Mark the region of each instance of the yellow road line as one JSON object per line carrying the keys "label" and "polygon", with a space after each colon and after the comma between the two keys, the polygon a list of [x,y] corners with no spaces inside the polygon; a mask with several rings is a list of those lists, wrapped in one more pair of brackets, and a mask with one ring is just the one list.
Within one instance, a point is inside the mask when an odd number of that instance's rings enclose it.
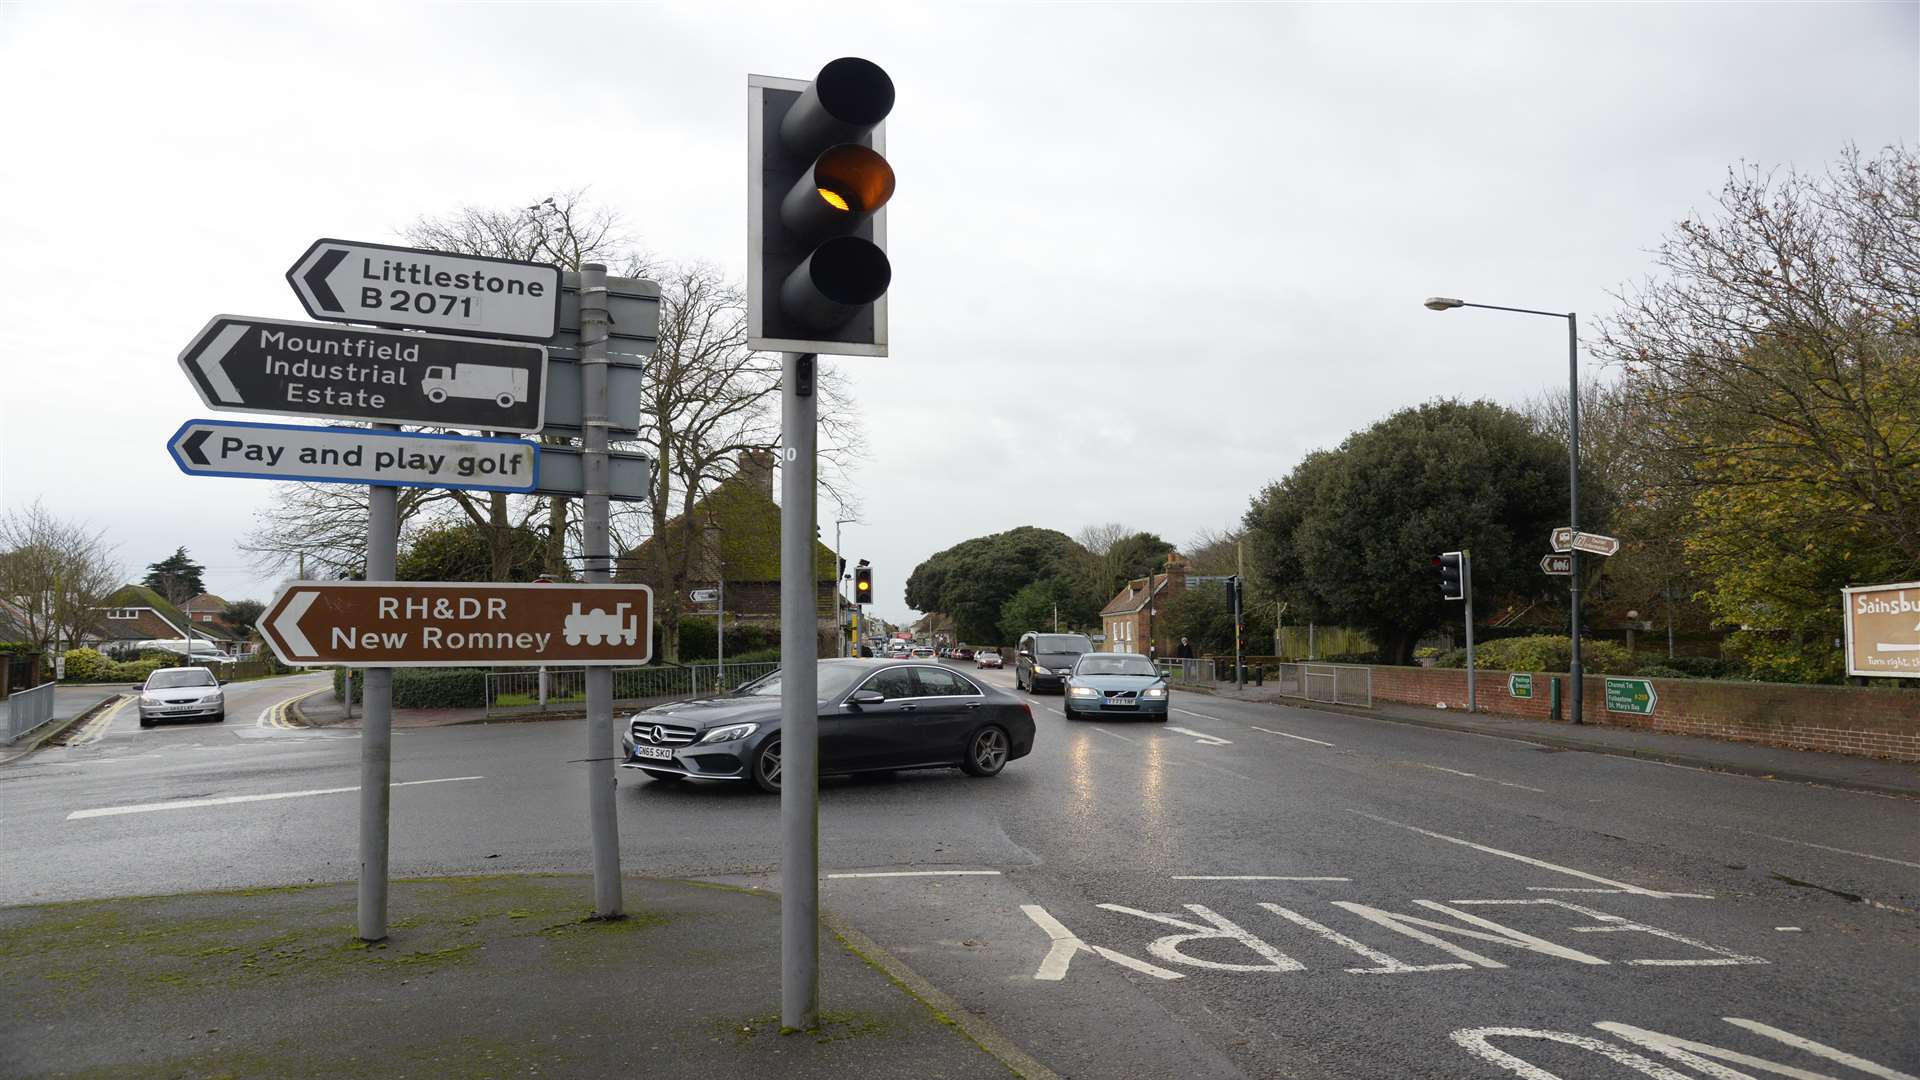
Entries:
{"label": "yellow road line", "polygon": [[137,697],[130,696],[123,698],[116,704],[85,724],[75,736],[67,740],[66,746],[85,745],[100,741],[111,727],[116,717],[129,706],[137,702]]}

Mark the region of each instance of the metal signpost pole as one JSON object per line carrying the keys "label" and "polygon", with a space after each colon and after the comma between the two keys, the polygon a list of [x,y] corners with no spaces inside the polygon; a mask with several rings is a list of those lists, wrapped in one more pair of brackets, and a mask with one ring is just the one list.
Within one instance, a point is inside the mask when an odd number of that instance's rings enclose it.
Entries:
{"label": "metal signpost pole", "polygon": [[780,755],[782,861],[782,968],[781,1025],[790,1030],[811,1030],[818,1022],[818,740],[814,541],[817,400],[814,396],[814,353],[783,353],[783,449],[781,520],[782,737]]}
{"label": "metal signpost pole", "polygon": [[[392,668],[363,668],[363,715],[361,731],[360,825],[357,932],[361,941],[376,942],[387,938],[390,809]],[[397,487],[370,485],[366,573],[367,581],[394,580],[397,560]],[[398,430],[396,425],[379,424],[376,430]],[[347,698],[351,701],[351,672],[349,668]]]}
{"label": "metal signpost pole", "polygon": [[[1570,504],[1569,525],[1577,538],[1579,531],[1579,407],[1577,321],[1575,313],[1568,313],[1569,349],[1569,458]],[[1584,697],[1581,649],[1581,562],[1578,548],[1570,550],[1570,714],[1571,724],[1583,724],[1582,703]]]}
{"label": "metal signpost pole", "polygon": [[[583,442],[583,540],[586,580],[592,584],[610,581],[611,545],[609,518],[610,466],[608,454],[608,348],[607,273],[604,264],[590,263],[582,265],[579,296]],[[590,666],[585,673],[587,704],[587,780],[594,879],[595,913],[598,918],[619,918],[623,913],[615,797],[615,740],[612,722],[612,671],[606,666]],[[651,625],[640,628],[643,633],[652,634]]]}

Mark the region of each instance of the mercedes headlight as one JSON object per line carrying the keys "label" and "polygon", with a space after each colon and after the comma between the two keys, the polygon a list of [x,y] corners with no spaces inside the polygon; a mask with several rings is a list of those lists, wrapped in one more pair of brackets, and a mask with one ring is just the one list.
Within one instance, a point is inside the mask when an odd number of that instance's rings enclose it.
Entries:
{"label": "mercedes headlight", "polygon": [[1168,689],[1164,686],[1148,687],[1143,693],[1142,697],[1159,699],[1168,697]]}
{"label": "mercedes headlight", "polygon": [[1098,697],[1100,692],[1093,688],[1077,686],[1070,688],[1070,695],[1076,697]]}
{"label": "mercedes headlight", "polygon": [[747,737],[754,733],[759,726],[754,723],[745,723],[721,727],[711,730],[698,741],[702,745],[736,740]]}

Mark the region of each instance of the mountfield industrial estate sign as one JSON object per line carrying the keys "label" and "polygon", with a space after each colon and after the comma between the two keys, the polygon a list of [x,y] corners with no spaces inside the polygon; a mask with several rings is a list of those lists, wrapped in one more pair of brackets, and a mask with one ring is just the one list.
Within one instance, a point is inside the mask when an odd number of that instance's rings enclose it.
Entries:
{"label": "mountfield industrial estate sign", "polygon": [[1848,674],[1853,676],[1920,677],[1920,581],[1898,584],[1852,587],[1843,590],[1846,657]]}
{"label": "mountfield industrial estate sign", "polygon": [[652,593],[646,585],[586,585],[447,582],[296,582],[288,585],[262,616],[257,626],[280,660],[291,666],[421,667],[483,665],[640,665],[651,659]]}

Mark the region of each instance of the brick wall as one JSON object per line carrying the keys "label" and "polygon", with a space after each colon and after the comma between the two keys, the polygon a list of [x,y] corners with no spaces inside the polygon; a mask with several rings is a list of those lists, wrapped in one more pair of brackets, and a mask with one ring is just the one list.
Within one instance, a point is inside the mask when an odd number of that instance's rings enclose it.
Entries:
{"label": "brick wall", "polygon": [[[1890,689],[1677,679],[1652,679],[1657,699],[1653,715],[1645,716],[1606,711],[1604,676],[1585,677],[1583,718],[1591,723],[1908,761],[1920,762],[1920,690]],[[1373,693],[1376,701],[1465,709],[1467,696],[1465,670],[1374,666]],[[1534,673],[1532,699],[1513,698],[1508,691],[1508,671],[1477,671],[1477,701],[1483,713],[1539,720],[1550,719],[1551,680],[1565,682],[1569,676]]]}

